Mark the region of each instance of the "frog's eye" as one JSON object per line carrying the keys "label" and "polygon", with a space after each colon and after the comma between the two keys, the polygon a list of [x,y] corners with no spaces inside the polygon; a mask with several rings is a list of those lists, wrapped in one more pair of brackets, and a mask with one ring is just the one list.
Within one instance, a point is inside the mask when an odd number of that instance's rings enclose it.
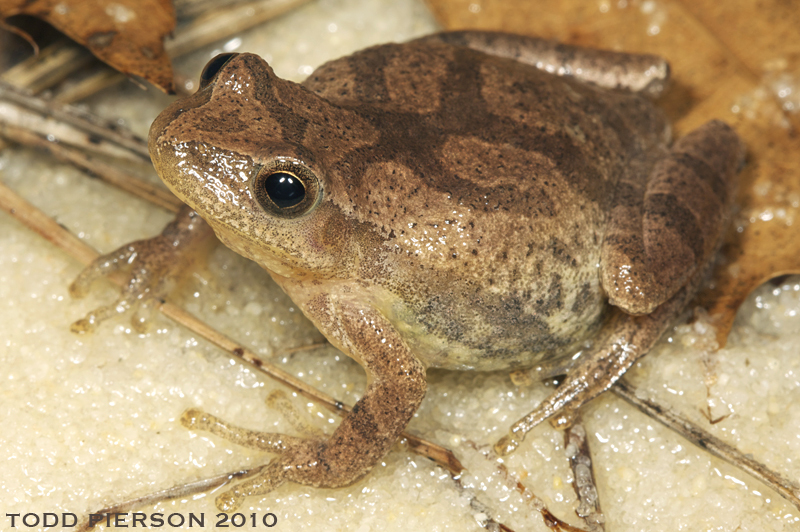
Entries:
{"label": "frog's eye", "polygon": [[200,89],[204,88],[211,83],[221,69],[229,60],[238,55],[237,53],[223,53],[217,55],[207,63],[202,72],[200,78]]}
{"label": "frog's eye", "polygon": [[307,213],[317,205],[321,196],[319,181],[314,173],[303,164],[298,161],[287,159],[279,159],[261,168],[253,182],[253,192],[260,205],[268,212],[282,218],[295,218]]}

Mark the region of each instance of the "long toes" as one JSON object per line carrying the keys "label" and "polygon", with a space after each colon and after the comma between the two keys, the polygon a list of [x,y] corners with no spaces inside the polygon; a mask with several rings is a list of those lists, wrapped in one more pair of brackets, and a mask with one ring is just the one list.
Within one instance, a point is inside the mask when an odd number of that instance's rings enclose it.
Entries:
{"label": "long toes", "polygon": [[132,245],[126,245],[110,253],[100,256],[82,270],[76,279],[70,284],[69,289],[70,295],[74,298],[78,299],[84,297],[88,293],[93,282],[101,277],[108,276],[128,265],[128,261],[134,252]]}
{"label": "long toes", "polygon": [[120,313],[127,311],[127,307],[119,302],[112,305],[99,307],[90,312],[83,318],[70,325],[70,331],[76,334],[84,334],[93,332],[102,322]]}
{"label": "long toes", "polygon": [[239,508],[244,500],[245,496],[236,492],[234,488],[219,495],[215,500],[215,502],[217,509],[223,512],[232,512]]}
{"label": "long toes", "polygon": [[186,428],[192,430],[208,430],[208,426],[212,424],[216,419],[215,417],[200,410],[195,408],[190,408],[183,412],[180,418],[180,423]]}

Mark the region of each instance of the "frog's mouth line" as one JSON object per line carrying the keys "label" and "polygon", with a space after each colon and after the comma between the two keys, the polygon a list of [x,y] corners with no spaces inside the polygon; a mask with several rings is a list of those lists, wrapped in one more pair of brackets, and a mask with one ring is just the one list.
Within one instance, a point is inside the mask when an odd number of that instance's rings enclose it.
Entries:
{"label": "frog's mouth line", "polygon": [[[203,205],[202,201],[196,202],[196,198],[188,197],[185,202],[198,212],[210,225],[221,242],[238,254],[257,263],[269,272],[291,279],[344,279],[342,264],[354,262],[339,257],[350,252],[324,242],[326,227],[324,222],[325,212],[316,217],[306,216],[296,219],[280,219],[263,212],[251,198],[254,215],[245,213],[242,217],[227,211],[218,216],[206,209],[197,209],[198,204]],[[343,270],[352,271],[352,266]]]}

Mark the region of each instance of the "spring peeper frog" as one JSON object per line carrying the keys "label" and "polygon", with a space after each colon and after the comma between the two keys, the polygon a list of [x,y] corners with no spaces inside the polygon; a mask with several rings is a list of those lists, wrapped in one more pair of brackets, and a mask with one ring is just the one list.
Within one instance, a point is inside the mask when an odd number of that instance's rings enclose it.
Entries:
{"label": "spring peeper frog", "polygon": [[[581,353],[558,389],[496,446],[500,452],[510,451],[530,428],[555,413],[573,409],[612,385],[653,344],[694,294],[718,247],[731,205],[744,150],[736,134],[723,122],[711,121],[670,146],[670,125],[645,95],[660,92],[669,68],[661,58],[588,50],[512,35],[464,32],[440,34],[407,43],[376,46],[321,66],[302,85],[278,78],[264,60],[252,54],[225,54],[212,60],[204,71],[200,91],[169,106],[152,125],[148,142],[156,169],[169,188],[208,222],[223,244],[262,265],[334,345],[364,366],[369,378],[365,393],[329,439],[308,439],[232,429],[236,439],[279,454],[259,476],[231,489],[216,501],[221,510],[234,510],[246,496],[267,493],[286,480],[324,488],[346,485],[361,477],[389,450],[424,398],[427,367],[480,371],[528,367]],[[192,415],[187,424],[202,428],[212,423],[202,415]]]}

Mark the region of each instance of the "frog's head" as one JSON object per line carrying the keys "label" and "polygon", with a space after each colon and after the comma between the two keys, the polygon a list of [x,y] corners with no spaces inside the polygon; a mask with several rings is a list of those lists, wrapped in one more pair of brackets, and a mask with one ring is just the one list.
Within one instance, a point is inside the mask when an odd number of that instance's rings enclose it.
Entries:
{"label": "frog's head", "polygon": [[253,54],[223,54],[213,59],[202,72],[200,89],[193,95],[175,102],[159,115],[150,128],[149,148],[157,172],[172,191],[210,223],[222,243],[284,277],[336,277],[349,270],[363,253],[359,248],[372,239],[363,233],[370,231],[346,216],[326,194],[326,170],[335,164],[337,153],[358,147],[361,142],[352,132],[353,121],[358,120],[297,84],[278,78],[264,60]]}

